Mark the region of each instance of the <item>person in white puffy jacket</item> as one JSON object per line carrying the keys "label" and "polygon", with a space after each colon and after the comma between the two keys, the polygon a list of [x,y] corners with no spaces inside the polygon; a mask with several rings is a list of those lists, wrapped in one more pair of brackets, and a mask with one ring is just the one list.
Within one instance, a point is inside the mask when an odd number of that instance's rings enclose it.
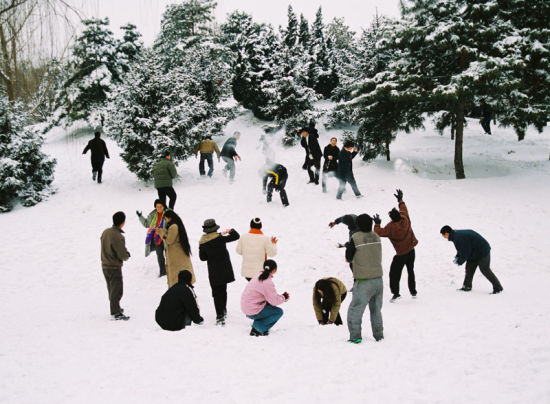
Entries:
{"label": "person in white puffy jacket", "polygon": [[250,229],[249,233],[243,234],[239,240],[236,248],[236,252],[243,257],[242,262],[241,274],[248,282],[255,276],[263,270],[263,264],[267,257],[274,257],[277,253],[277,238],[265,236],[261,230],[262,223],[260,218],[253,218],[250,223]]}

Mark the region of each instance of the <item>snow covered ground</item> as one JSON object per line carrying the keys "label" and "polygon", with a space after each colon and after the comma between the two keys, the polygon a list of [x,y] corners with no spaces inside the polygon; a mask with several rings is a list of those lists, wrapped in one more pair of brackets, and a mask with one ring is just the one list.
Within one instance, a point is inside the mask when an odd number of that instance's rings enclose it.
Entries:
{"label": "snow covered ground", "polygon": [[[283,208],[276,192],[271,206],[266,204],[257,171],[263,161],[259,139],[262,124],[245,112],[229,125],[225,133],[242,132],[237,150],[242,156],[234,184],[227,183],[217,162],[213,179],[200,179],[195,158],[179,164],[176,211],[182,216],[192,242],[197,294],[205,324],[174,333],[161,330],[154,321],[154,312],[166,287],[166,278],[158,279],[156,258],[143,256],[145,231],[136,218],[135,210],[149,211],[157,194],[153,187],[139,182],[125,167],[113,142],[106,139],[112,157],[104,165],[104,184],[92,183],[89,156],[80,155],[91,135],[51,132],[44,150],[58,159],[55,183],[58,193],[33,208],[18,208],[0,217],[3,234],[1,267],[0,403],[157,403],[170,401],[220,403],[292,403],[335,402],[364,403],[550,403],[550,304],[547,297],[550,276],[548,232],[550,225],[550,129],[541,134],[531,130],[520,144],[511,130],[494,128],[494,136],[483,136],[476,120],[466,128],[464,150],[467,180],[454,180],[452,141],[429,130],[400,135],[391,148],[393,162],[381,158],[367,165],[356,158],[354,165],[358,186],[366,197],[357,201],[349,188],[342,201],[335,200],[336,180],[329,180],[329,193],[322,195],[320,186],[306,185],[307,173],[301,169],[303,150],[299,145],[287,150],[274,141],[275,160],[287,166],[290,207]],[[385,295],[383,310],[385,339],[377,344],[372,338],[367,310],[363,322],[363,344],[347,344],[347,326],[317,326],[311,304],[313,282],[324,276],[336,276],[351,288],[352,276],[336,243],[347,240],[347,229],[341,225],[331,229],[326,224],[343,213],[379,213],[386,224],[388,211],[396,204],[393,191],[402,188],[419,244],[416,250],[417,301],[410,298],[406,286],[406,270],[401,283],[403,298],[396,304],[389,303],[388,270],[394,251],[388,240],[383,241]],[[248,337],[251,323],[240,311],[240,295],[247,281],[240,277],[241,259],[229,244],[237,280],[228,286],[228,326],[217,328],[205,264],[197,258],[202,221],[213,216],[222,228],[233,227],[243,234],[254,216],[262,217],[265,233],[279,237],[278,272],[274,280],[280,292],[289,291],[291,298],[282,307],[286,313],[267,338]],[[110,321],[105,283],[100,265],[99,236],[117,209],[127,212],[126,241],[132,257],[124,266],[124,296],[121,303],[131,317],[127,323]],[[453,264],[454,246],[438,234],[443,224],[478,230],[492,245],[492,268],[503,284],[504,293],[492,296],[490,283],[477,272],[472,293],[459,293],[464,271]],[[341,132],[320,130],[322,147]],[[351,294],[342,305],[345,317]]]}

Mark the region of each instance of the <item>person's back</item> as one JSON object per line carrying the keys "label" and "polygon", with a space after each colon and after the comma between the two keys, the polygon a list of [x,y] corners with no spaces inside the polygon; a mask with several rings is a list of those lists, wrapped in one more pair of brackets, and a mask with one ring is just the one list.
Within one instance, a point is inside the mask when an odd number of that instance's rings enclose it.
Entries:
{"label": "person's back", "polygon": [[154,184],[155,188],[161,188],[172,187],[175,169],[174,165],[171,161],[166,158],[162,158],[153,166],[153,172]]}
{"label": "person's back", "polygon": [[221,156],[232,158],[237,154],[236,151],[236,147],[237,141],[235,137],[229,137],[231,138],[227,139],[222,148],[221,152]]}
{"label": "person's back", "polygon": [[455,245],[459,253],[461,260],[479,260],[489,254],[491,248],[489,243],[478,233],[469,229],[463,230],[453,230],[449,238]]}
{"label": "person's back", "polygon": [[123,261],[128,259],[125,243],[122,230],[115,225],[104,230],[101,236],[101,260],[103,269],[118,269],[122,267]]}
{"label": "person's back", "polygon": [[382,250],[380,238],[376,233],[372,232],[357,231],[351,237],[355,247],[355,254],[352,261],[352,267],[354,279],[371,279],[380,277],[383,275],[382,270]]}
{"label": "person's back", "polygon": [[262,266],[267,257],[274,257],[277,253],[276,244],[273,243],[270,238],[259,232],[242,234],[236,248],[236,252],[242,256],[242,262],[241,273],[244,278],[252,278],[262,271]]}

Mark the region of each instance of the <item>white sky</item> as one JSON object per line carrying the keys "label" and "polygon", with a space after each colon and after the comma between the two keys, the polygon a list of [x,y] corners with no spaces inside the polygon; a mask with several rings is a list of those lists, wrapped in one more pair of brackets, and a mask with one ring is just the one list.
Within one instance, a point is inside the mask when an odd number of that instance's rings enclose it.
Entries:
{"label": "white sky", "polygon": [[[224,23],[227,14],[235,10],[244,11],[252,15],[255,21],[270,23],[276,28],[280,25],[286,26],[287,18],[287,8],[290,3],[298,17],[302,12],[311,25],[318,7],[322,7],[324,23],[328,23],[335,17],[343,17],[347,25],[351,27],[355,32],[359,32],[370,24],[377,10],[379,14],[397,18],[400,14],[398,0],[244,0],[218,0],[215,12],[217,23]],[[109,17],[111,30],[119,37],[118,28],[128,22],[132,22],[143,36],[145,45],[151,45],[159,31],[161,18],[167,4],[179,2],[176,0],[72,0],[71,2],[83,11],[85,17]]]}

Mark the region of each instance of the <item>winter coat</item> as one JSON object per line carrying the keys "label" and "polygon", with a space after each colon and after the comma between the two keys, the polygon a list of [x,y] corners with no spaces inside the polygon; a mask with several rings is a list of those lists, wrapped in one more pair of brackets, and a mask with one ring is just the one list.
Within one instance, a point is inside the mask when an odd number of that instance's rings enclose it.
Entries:
{"label": "winter coat", "polygon": [[[140,222],[145,228],[149,228],[149,226],[153,226],[152,232],[153,231],[154,233],[154,227],[156,224],[156,218],[157,213],[156,209],[154,209],[148,214],[147,218],[144,217],[140,215],[138,218]],[[147,243],[145,246],[145,257],[147,257],[151,252],[151,243]],[[167,226],[167,221],[165,220],[164,219],[162,227],[165,231]]]}
{"label": "winter coat", "polygon": [[285,302],[286,300],[284,296],[277,293],[273,280],[273,275],[270,275],[266,280],[262,281],[259,280],[260,273],[246,285],[241,297],[241,308],[244,314],[248,316],[252,316],[261,312],[267,303],[273,306],[277,306]]}
{"label": "winter coat", "polygon": [[265,170],[263,181],[263,189],[265,189],[269,178],[274,178],[274,185],[276,189],[284,188],[286,181],[288,178],[288,174],[286,169],[283,165],[279,164],[275,164],[270,167],[268,166]]}
{"label": "winter coat", "polygon": [[82,154],[86,154],[88,150],[91,150],[91,159],[92,163],[98,164],[102,163],[105,159],[105,157],[110,158],[105,142],[101,138],[97,137],[98,138],[91,139],[83,150]]}
{"label": "winter coat", "polygon": [[242,262],[241,273],[244,278],[252,278],[263,270],[263,264],[267,257],[274,257],[277,253],[277,249],[276,244],[272,243],[270,237],[266,236],[262,233],[254,233],[250,232],[241,236],[236,247],[237,254],[242,255]]}
{"label": "winter coat", "polygon": [[[337,146],[333,146],[329,144],[324,149],[323,154],[325,161],[323,165],[323,171],[326,172],[337,171],[339,154],[340,150]],[[332,156],[332,161],[327,157]]]}
{"label": "winter coat", "polygon": [[[330,322],[335,322],[338,314],[340,310],[342,300],[342,295],[347,292],[345,285],[337,278],[330,277],[328,278],[322,278],[332,282],[331,287],[333,289],[336,299],[331,309],[329,319]],[[317,320],[322,322],[323,318],[322,309],[322,305],[317,301],[316,296],[316,289],[314,285],[313,292],[313,306]]]}
{"label": "winter coat", "polygon": [[121,269],[124,261],[129,259],[130,255],[126,248],[122,229],[117,226],[112,226],[103,231],[101,238],[101,257],[102,269]]}
{"label": "winter coat", "polygon": [[226,140],[222,148],[220,155],[223,157],[233,158],[238,155],[236,151],[237,139],[234,137],[230,137],[230,138]]}
{"label": "winter coat", "polygon": [[481,115],[482,117],[490,120],[492,116],[492,108],[487,104],[483,104],[481,107]]}
{"label": "winter coat", "polygon": [[472,230],[451,230],[448,240],[453,242],[457,251],[456,260],[456,264],[461,265],[467,261],[476,261],[482,259],[490,253],[491,248],[489,243],[478,233]]}
{"label": "winter coat", "polygon": [[185,318],[187,314],[195,324],[199,324],[203,321],[196,300],[196,296],[192,287],[184,283],[176,283],[165,292],[155,313],[155,320],[162,329],[172,331],[176,331],[185,328]]}
{"label": "winter coat", "polygon": [[348,228],[350,240],[353,234],[358,231],[357,225],[356,223],[357,215],[353,214],[347,214],[342,216],[335,219],[334,223],[337,224],[344,223]]}
{"label": "winter coat", "polygon": [[170,160],[166,158],[162,158],[155,164],[153,168],[153,172],[154,184],[155,188],[165,188],[172,187],[173,179],[177,177],[177,172],[174,163]]}
{"label": "winter coat", "polygon": [[[322,156],[321,149],[318,142],[318,138],[319,136],[316,130],[309,133],[307,137],[301,137],[301,146],[305,149],[306,153],[306,162],[309,158],[309,160],[320,160]],[[309,157],[310,154],[314,157],[311,159]]]}
{"label": "winter coat", "polygon": [[338,161],[337,176],[342,180],[346,180],[353,177],[353,173],[352,160],[357,154],[357,152],[349,152],[343,148],[339,154]]}
{"label": "winter coat", "polygon": [[199,242],[199,256],[201,261],[207,261],[210,286],[214,286],[232,282],[235,280],[229,253],[225,244],[239,239],[239,233],[232,228],[228,235],[223,236],[219,233],[213,233],[203,234]]}
{"label": "winter coat", "polygon": [[194,152],[195,156],[200,151],[201,155],[203,153],[212,153],[215,151],[219,159],[220,155],[220,151],[218,146],[216,142],[210,139],[207,139],[200,142],[195,149]]}
{"label": "winter coat", "polygon": [[382,253],[380,237],[375,232],[368,232],[358,231],[352,235],[350,242],[346,243],[346,258],[348,262],[352,263],[352,269],[354,280],[363,279],[373,279],[383,276],[382,267]]}
{"label": "winter coat", "polygon": [[412,228],[407,208],[403,201],[399,201],[399,212],[401,216],[401,220],[397,222],[390,221],[383,229],[379,224],[375,224],[373,231],[381,237],[388,237],[395,249],[397,256],[408,254],[418,243],[413,231]]}
{"label": "winter coat", "polygon": [[159,234],[164,240],[166,247],[166,268],[168,287],[171,287],[178,282],[178,273],[183,270],[188,270],[192,275],[191,283],[195,283],[196,280],[191,260],[189,256],[185,254],[180,241],[178,225],[174,223],[167,227],[167,230],[159,229]]}

